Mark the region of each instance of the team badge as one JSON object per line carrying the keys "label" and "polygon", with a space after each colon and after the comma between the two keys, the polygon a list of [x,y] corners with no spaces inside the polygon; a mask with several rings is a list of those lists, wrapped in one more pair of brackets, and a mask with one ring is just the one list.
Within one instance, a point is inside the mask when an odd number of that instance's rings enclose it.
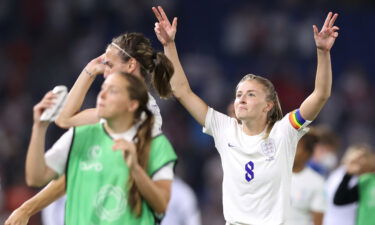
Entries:
{"label": "team badge", "polygon": [[266,161],[270,161],[274,160],[274,159],[276,152],[275,143],[273,139],[272,138],[268,138],[262,142],[261,145],[261,153],[267,157],[266,160]]}

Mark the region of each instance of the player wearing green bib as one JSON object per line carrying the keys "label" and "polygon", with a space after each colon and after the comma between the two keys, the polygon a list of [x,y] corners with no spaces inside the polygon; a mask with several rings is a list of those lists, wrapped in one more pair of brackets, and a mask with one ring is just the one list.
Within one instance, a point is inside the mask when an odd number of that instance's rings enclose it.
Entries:
{"label": "player wearing green bib", "polygon": [[[75,128],[74,133],[74,137],[68,161],[67,170],[67,199],[65,220],[67,224],[89,224],[89,222],[95,224],[124,224],[124,220],[131,224],[155,224],[155,216],[153,211],[148,205],[146,201],[142,200],[142,213],[140,217],[136,217],[128,205],[128,193],[124,187],[124,185],[129,178],[129,168],[123,159],[121,152],[109,150],[107,149],[112,149],[113,141],[112,137],[107,134],[102,124],[98,123],[94,125],[83,126]],[[161,168],[167,164],[176,160],[176,156],[170,143],[164,135],[161,135],[152,139],[148,164],[146,173],[150,177]]]}
{"label": "player wearing green bib", "polygon": [[44,156],[44,140],[48,122],[40,121],[40,114],[53,102],[53,98],[49,92],[42,101],[34,107],[34,125],[28,152],[27,169],[28,173],[38,174],[38,182],[46,183],[58,175],[66,173],[67,198],[65,219],[66,225],[87,224],[136,224],[145,225],[158,223],[156,216],[165,212],[170,196],[170,190],[173,177],[173,166],[177,158],[172,146],[163,134],[152,138],[153,114],[147,107],[148,95],[144,82],[132,75],[126,74],[114,73],[106,79],[98,96],[96,111],[99,117],[106,121],[90,125],[86,125],[73,128],[66,132]]}
{"label": "player wearing green bib", "polygon": [[[347,173],[344,177],[337,190],[334,197],[334,204],[339,205],[343,205],[351,203],[358,202],[356,225],[366,225],[375,224],[375,157],[371,150],[370,146],[364,145],[359,145],[351,147],[358,149],[355,155],[350,158],[347,163]],[[349,187],[349,183],[353,175],[359,175],[359,180],[358,184],[354,185],[353,187]]]}

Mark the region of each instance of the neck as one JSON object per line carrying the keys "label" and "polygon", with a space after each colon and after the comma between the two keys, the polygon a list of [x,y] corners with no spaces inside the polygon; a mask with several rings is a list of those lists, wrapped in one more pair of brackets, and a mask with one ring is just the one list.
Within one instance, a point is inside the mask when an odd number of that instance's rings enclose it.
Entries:
{"label": "neck", "polygon": [[242,128],[245,133],[246,134],[251,136],[259,134],[265,130],[267,124],[265,120],[256,120],[246,121],[242,120]]}
{"label": "neck", "polygon": [[123,116],[119,118],[116,118],[106,119],[106,123],[104,125],[109,134],[120,133],[122,133],[128,130],[133,126],[134,122],[134,117],[132,116]]}

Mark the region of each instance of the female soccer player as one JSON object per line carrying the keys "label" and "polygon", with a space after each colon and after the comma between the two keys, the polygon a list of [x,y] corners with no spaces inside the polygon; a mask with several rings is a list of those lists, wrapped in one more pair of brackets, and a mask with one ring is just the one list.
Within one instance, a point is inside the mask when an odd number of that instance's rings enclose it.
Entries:
{"label": "female soccer player", "polygon": [[132,75],[119,73],[114,73],[107,77],[97,98],[97,106],[96,111],[99,118],[103,118],[106,122],[74,127],[64,134],[44,157],[44,139],[49,122],[44,122],[39,119],[42,112],[52,104],[53,98],[52,94],[48,93],[41,102],[34,107],[34,122],[31,140],[29,145],[27,161],[27,169],[38,175],[39,183],[47,183],[55,177],[66,173],[66,186],[67,198],[65,218],[65,224],[72,224],[156,224],[155,214],[165,212],[170,196],[170,190],[173,174],[163,174],[155,177],[157,172],[167,164],[176,160],[176,156],[170,144],[164,135],[160,135],[152,139],[153,113],[147,108],[148,94],[144,82]]}
{"label": "female soccer player", "polygon": [[[141,78],[151,77],[152,84],[158,92],[161,97],[169,97],[171,88],[160,81],[164,79],[169,80],[173,73],[173,66],[163,53],[154,51],[149,40],[143,35],[139,33],[126,33],[113,39],[107,48],[105,54],[91,61],[83,70],[69,93],[67,100],[56,122],[61,127],[65,128],[99,122],[99,118],[96,113],[96,109],[90,109],[77,113],[81,106],[85,96],[89,88],[97,76],[103,74],[106,79],[110,73],[119,72],[125,72]],[[54,182],[45,188],[36,196],[28,201],[13,213],[7,221],[9,225],[14,224],[26,224],[29,217],[36,213],[43,208],[63,195],[65,183],[63,175],[58,182]],[[152,137],[160,136],[162,121],[160,111],[153,97],[149,94],[149,99],[147,105],[148,109],[154,114],[155,121],[152,131]],[[32,172],[35,170],[27,169],[27,181],[30,186],[40,186],[44,184],[40,179],[40,174]],[[171,178],[170,174],[173,174],[174,161],[163,166],[155,175],[154,179],[162,178],[167,174],[167,178]]]}
{"label": "female soccer player", "polygon": [[223,183],[223,198],[224,216],[228,224],[284,224],[289,205],[290,186],[293,163],[297,142],[305,132],[303,128],[311,122],[318,114],[330,96],[332,79],[330,51],[338,35],[338,27],[333,26],[338,14],[329,13],[321,31],[314,25],[313,30],[318,58],[318,64],[315,83],[315,88],[311,95],[302,103],[300,107],[283,117],[277,95],[271,82],[263,77],[252,75],[246,75],[238,84],[235,91],[235,113],[241,124],[235,119],[218,112],[211,108],[196,95],[192,91],[179,61],[174,40],[177,24],[177,17],[171,24],[162,8],[158,7],[153,10],[159,22],[155,24],[155,31],[158,38],[164,47],[164,51],[175,67],[175,73],[170,82],[173,94],[190,113],[204,128],[204,132],[214,137],[216,147],[221,157],[224,174]]}

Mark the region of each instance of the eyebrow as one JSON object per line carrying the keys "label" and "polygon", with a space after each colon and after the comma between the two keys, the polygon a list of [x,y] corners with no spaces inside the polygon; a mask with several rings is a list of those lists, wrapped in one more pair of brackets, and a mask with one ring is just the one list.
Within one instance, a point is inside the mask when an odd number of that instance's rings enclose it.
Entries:
{"label": "eyebrow", "polygon": [[[255,90],[248,90],[244,93],[254,92],[258,92]],[[238,92],[242,93],[242,91],[238,90],[240,91],[235,92],[238,93],[240,93]]]}
{"label": "eyebrow", "polygon": [[114,65],[108,60],[106,60],[102,63],[108,66],[112,67]]}

